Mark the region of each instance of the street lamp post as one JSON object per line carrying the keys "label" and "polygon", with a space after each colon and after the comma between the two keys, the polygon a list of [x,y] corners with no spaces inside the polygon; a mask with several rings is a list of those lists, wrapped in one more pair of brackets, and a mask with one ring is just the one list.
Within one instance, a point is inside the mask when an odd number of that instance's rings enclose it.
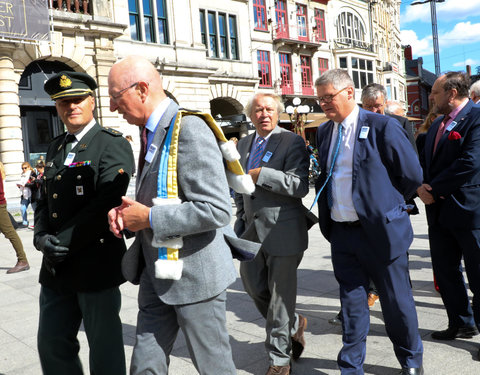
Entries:
{"label": "street lamp post", "polygon": [[432,29],[433,47],[434,51],[435,73],[437,77],[441,75],[440,62],[439,52],[438,33],[437,25],[436,8],[436,3],[446,2],[443,0],[426,0],[420,1],[420,0],[409,4],[412,5],[417,5],[421,4],[430,3]]}
{"label": "street lamp post", "polygon": [[306,140],[304,128],[308,113],[310,112],[310,107],[307,105],[301,105],[301,98],[295,97],[292,101],[293,106],[290,105],[286,107],[286,112],[289,116],[294,132],[302,137],[304,141]]}

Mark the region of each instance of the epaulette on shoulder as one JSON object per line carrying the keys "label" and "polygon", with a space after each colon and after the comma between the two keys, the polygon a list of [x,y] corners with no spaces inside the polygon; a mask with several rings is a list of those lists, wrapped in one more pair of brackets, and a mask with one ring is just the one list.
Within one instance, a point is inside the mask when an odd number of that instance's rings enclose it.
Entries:
{"label": "epaulette on shoulder", "polygon": [[107,127],[102,127],[102,130],[107,133],[113,136],[122,136],[123,134],[123,133],[115,129]]}

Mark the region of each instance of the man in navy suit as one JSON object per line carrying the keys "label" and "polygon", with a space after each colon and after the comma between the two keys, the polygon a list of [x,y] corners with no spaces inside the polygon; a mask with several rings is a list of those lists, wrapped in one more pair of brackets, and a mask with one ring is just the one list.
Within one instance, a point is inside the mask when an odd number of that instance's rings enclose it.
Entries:
{"label": "man in navy suit", "polygon": [[[480,108],[468,99],[468,79],[465,74],[458,72],[450,72],[438,78],[432,88],[430,98],[434,105],[434,111],[444,115],[437,118],[429,129],[421,157],[421,161],[424,171],[424,183],[417,191],[419,196],[426,205],[432,265],[448,317],[448,326],[447,330],[432,332],[432,338],[439,340],[452,340],[458,337],[469,338],[477,334],[480,321],[480,133]],[[462,272],[461,261],[463,256],[470,289],[473,294],[473,303],[470,305]]]}
{"label": "man in navy suit", "polygon": [[340,297],[342,308],[343,346],[337,360],[342,374],[362,374],[366,351],[366,339],[369,328],[369,311],[367,301],[369,277],[378,288],[386,329],[402,368],[401,374],[423,375],[422,359],[423,347],[419,333],[416,311],[409,280],[407,254],[413,235],[405,201],[412,196],[421,184],[422,172],[416,155],[403,130],[392,118],[363,110],[356,105],[354,83],[346,71],[336,69],[325,72],[315,83],[320,106],[330,120],[317,129],[317,144],[322,174],[316,182],[317,191],[325,184],[318,201],[320,226],[322,233],[331,244],[332,260],[335,276],[340,286]]}

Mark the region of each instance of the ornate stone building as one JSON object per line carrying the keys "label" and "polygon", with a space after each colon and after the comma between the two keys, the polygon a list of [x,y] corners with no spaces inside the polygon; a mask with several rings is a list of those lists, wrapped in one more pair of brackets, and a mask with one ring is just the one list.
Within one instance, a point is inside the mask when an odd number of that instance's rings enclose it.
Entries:
{"label": "ornate stone building", "polygon": [[[375,81],[386,85],[392,98],[404,102],[403,64],[399,46],[399,2],[391,0],[381,1],[355,0],[63,0],[47,0],[51,41],[26,42],[19,39],[0,39],[0,159],[6,166],[6,193],[11,205],[20,194],[15,185],[21,172],[20,165],[25,160],[34,163],[44,155],[50,140],[64,131],[52,102],[43,90],[43,84],[48,77],[61,70],[86,71],[98,81],[95,115],[100,124],[117,129],[134,137],[134,151],[139,151],[138,128],[127,124],[119,115],[110,112],[107,82],[108,72],[114,62],[130,54],[143,55],[153,62],[163,76],[166,92],[183,107],[210,112],[218,119],[228,135],[246,135],[248,124],[242,111],[249,97],[258,90],[278,93],[289,106],[296,97],[315,114],[309,114],[307,121],[318,120],[311,124],[311,136],[322,117],[315,99],[314,81],[325,70],[334,67],[347,69],[354,79],[358,98],[363,85]],[[283,114],[282,119],[285,126],[290,124],[289,115]]]}

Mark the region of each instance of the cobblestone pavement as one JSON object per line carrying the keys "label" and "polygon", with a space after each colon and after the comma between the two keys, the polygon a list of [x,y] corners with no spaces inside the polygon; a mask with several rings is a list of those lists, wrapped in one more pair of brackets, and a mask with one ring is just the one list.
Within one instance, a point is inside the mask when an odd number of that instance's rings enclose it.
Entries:
{"label": "cobblestone pavement", "polygon": [[[6,239],[0,238],[0,375],[40,375],[41,371],[36,346],[36,335],[38,320],[38,297],[39,291],[38,276],[42,255],[32,247],[32,229],[20,229],[19,233],[23,241],[31,266],[29,271],[8,275],[4,272],[15,264],[15,253]],[[329,245],[323,238],[317,226],[310,230],[310,245],[298,270],[298,288],[297,311],[309,318],[306,335],[307,346],[302,357],[293,367],[293,375],[339,374],[336,363],[337,354],[341,346],[341,329],[327,322],[339,311],[338,286],[333,274],[331,263]],[[431,331],[446,328],[447,320],[440,297],[433,287],[426,223],[423,206],[419,204],[421,213],[411,218],[416,236],[410,250],[410,268],[421,333],[425,349],[424,360],[425,373],[429,375],[480,374],[480,364],[477,358],[480,340],[479,336],[469,340],[463,339],[445,342],[435,342],[430,337]],[[243,289],[240,279],[228,289],[227,318],[234,358],[239,375],[251,374],[264,375],[268,366],[263,343],[264,337],[264,321]],[[371,325],[367,343],[367,354],[365,364],[365,373],[379,375],[399,374],[399,365],[393,353],[392,346],[385,332],[380,305],[378,301],[371,310]],[[123,298],[121,315],[124,327],[124,340],[128,366],[133,346],[137,308],[137,287],[126,283],[121,288]],[[190,375],[197,374],[189,358],[184,338],[180,333],[172,354],[170,371],[171,375]],[[88,347],[85,335],[81,330],[79,337],[81,344],[81,359],[88,374]],[[313,199],[313,190],[304,201],[307,206]]]}

